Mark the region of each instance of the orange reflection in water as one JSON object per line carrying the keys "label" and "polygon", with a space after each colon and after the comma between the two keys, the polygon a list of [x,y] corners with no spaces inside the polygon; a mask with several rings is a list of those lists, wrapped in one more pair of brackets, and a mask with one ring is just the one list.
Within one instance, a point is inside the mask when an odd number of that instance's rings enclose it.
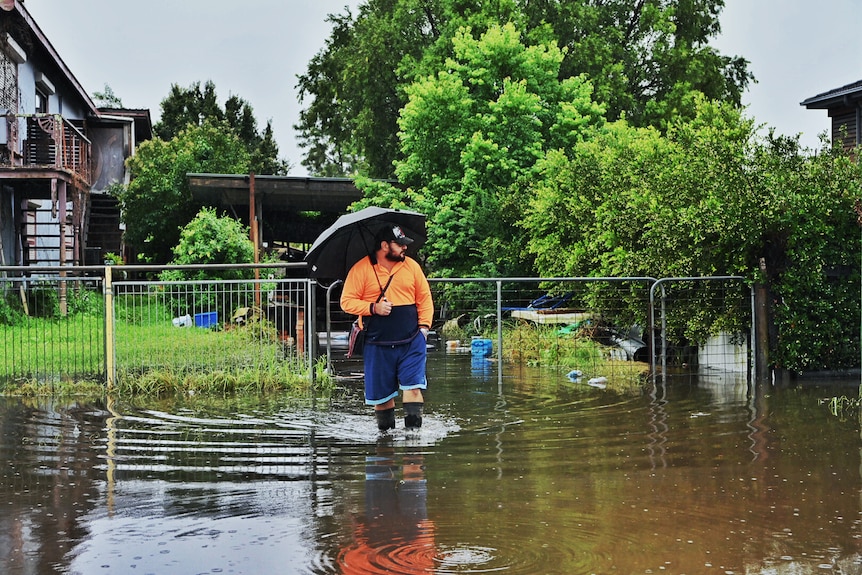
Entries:
{"label": "orange reflection in water", "polygon": [[385,443],[378,443],[377,454],[366,459],[365,514],[354,517],[352,542],[338,552],[337,564],[340,573],[347,575],[400,573],[407,575],[433,572],[436,553],[434,523],[428,519],[426,506],[427,490],[423,455],[415,453],[405,453],[398,463],[394,447]]}

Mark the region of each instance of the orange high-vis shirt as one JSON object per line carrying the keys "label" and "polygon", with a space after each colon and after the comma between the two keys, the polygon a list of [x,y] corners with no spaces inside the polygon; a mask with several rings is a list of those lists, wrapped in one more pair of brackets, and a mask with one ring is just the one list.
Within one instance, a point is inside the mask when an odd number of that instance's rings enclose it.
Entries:
{"label": "orange high-vis shirt", "polygon": [[354,265],[349,272],[345,281],[340,302],[342,309],[348,314],[367,317],[371,315],[371,304],[376,302],[382,290],[392,276],[392,281],[386,289],[385,298],[395,306],[415,304],[417,308],[419,326],[430,328],[433,320],[434,307],[430,287],[426,277],[418,263],[410,257],[406,257],[404,261],[395,263],[391,271],[380,265],[372,265],[370,257],[365,257]]}

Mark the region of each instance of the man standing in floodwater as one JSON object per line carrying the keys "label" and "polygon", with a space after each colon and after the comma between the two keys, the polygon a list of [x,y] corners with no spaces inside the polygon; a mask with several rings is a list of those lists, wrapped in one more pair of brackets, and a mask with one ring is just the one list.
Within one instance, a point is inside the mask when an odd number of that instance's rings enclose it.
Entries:
{"label": "man standing in floodwater", "polygon": [[366,404],[374,406],[378,427],[382,432],[395,428],[395,398],[403,391],[404,420],[406,429],[418,429],[422,425],[423,390],[427,389],[426,368],[426,341],[433,317],[434,308],[429,283],[419,264],[413,258],[406,256],[407,246],[414,241],[405,235],[399,225],[387,225],[375,237],[375,251],[352,266],[345,281],[340,303],[345,312],[359,317],[367,331],[363,353]]}

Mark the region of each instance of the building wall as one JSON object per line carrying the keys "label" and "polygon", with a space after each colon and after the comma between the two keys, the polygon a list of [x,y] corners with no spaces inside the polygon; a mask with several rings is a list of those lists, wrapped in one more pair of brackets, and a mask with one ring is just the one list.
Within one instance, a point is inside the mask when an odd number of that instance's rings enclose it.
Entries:
{"label": "building wall", "polygon": [[846,148],[854,148],[859,142],[859,136],[858,121],[859,113],[857,108],[843,107],[830,109],[829,113],[832,123],[832,135],[833,141],[841,143]]}
{"label": "building wall", "polygon": [[[18,39],[16,48],[8,48],[0,57],[0,81],[4,82],[0,90],[0,95],[3,95],[1,109],[6,109],[13,114],[34,114],[37,108],[37,84],[41,84],[40,89],[47,96],[49,113],[60,115],[76,124],[81,125],[86,117],[87,109],[74,87],[69,85],[57,66],[40,54],[35,48],[25,49],[21,46],[32,46],[31,42]],[[12,128],[10,143],[19,155],[23,150],[23,142],[26,137],[26,119],[19,117]],[[23,53],[27,59],[19,64],[15,61]],[[42,78],[47,79],[47,84],[36,80]]]}
{"label": "building wall", "polygon": [[130,140],[131,123],[111,125],[103,124],[89,127],[88,136],[92,144],[93,182],[91,192],[102,193],[112,184],[116,183],[125,184],[127,179],[125,160],[131,155]]}

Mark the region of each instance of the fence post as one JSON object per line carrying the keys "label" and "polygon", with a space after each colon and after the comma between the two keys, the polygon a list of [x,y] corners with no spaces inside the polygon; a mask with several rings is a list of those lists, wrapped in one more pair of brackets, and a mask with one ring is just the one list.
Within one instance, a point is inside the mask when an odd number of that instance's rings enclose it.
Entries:
{"label": "fence post", "polygon": [[[325,307],[326,305],[325,314],[327,356],[326,366],[327,372],[334,375],[332,360],[331,315],[331,294],[335,287],[336,287],[343,283],[340,279],[334,281],[326,290]],[[311,281],[313,292],[317,285],[316,280]],[[316,305],[313,308],[316,319]]]}
{"label": "fence post", "polygon": [[108,392],[114,389],[115,382],[115,349],[113,303],[112,266],[105,266],[104,275],[104,296],[105,308],[104,312],[105,322],[105,356],[106,378]]}
{"label": "fence post", "polygon": [[503,376],[503,335],[502,312],[502,281],[498,279],[496,282],[496,310],[497,332],[497,358],[498,386],[502,386]]}
{"label": "fence post", "polygon": [[755,319],[754,323],[756,327],[755,346],[756,344],[755,364],[756,378],[761,381],[767,381],[769,377],[769,367],[770,363],[769,352],[769,329],[770,321],[769,312],[770,308],[769,301],[769,289],[766,283],[767,279],[767,266],[765,258],[761,258],[759,263],[762,279],[755,284]]}
{"label": "fence post", "polygon": [[312,386],[315,382],[315,355],[317,347],[316,304],[315,288],[316,283],[313,279],[305,282],[304,286],[306,295],[305,298],[303,324],[303,337],[306,342],[306,355]]}

